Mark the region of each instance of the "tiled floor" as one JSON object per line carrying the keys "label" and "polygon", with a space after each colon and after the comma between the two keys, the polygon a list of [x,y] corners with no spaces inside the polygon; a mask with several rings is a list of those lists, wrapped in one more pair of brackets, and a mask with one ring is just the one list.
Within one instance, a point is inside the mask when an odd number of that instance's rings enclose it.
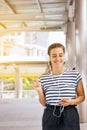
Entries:
{"label": "tiled floor", "polygon": [[[43,110],[42,106],[40,105],[37,99],[33,98],[31,99],[10,99],[12,100],[8,99],[8,100],[5,99],[1,100],[0,98],[0,130],[41,130],[41,122]],[[87,130],[87,123],[82,123],[81,126],[81,130]]]}
{"label": "tiled floor", "polygon": [[8,100],[5,99],[1,100],[0,98],[0,130],[33,130],[38,129],[36,130],[41,130],[41,121],[43,110],[42,106],[39,103],[37,99],[33,98],[31,99],[10,99],[12,100],[8,99]]}

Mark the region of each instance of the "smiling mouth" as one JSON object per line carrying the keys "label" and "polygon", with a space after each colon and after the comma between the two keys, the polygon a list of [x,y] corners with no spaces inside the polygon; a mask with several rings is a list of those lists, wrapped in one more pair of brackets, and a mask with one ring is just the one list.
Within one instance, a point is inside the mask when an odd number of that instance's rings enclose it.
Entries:
{"label": "smiling mouth", "polygon": [[54,62],[57,64],[63,63],[61,62]]}

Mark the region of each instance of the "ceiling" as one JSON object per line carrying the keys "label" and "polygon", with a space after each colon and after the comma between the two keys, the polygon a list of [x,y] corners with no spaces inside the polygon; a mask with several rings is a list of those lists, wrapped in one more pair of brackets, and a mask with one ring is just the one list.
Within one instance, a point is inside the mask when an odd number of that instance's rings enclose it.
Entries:
{"label": "ceiling", "polygon": [[69,18],[69,8],[72,3],[73,0],[0,0],[0,36],[5,35],[5,34],[13,32],[28,31],[32,32],[33,31],[57,31],[62,29],[65,25],[67,22]]}

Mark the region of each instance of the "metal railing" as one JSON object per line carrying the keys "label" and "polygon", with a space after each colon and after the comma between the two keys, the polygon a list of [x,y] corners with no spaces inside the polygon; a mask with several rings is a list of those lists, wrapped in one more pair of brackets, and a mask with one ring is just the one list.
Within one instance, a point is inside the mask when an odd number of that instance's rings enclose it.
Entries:
{"label": "metal railing", "polygon": [[[34,90],[21,90],[19,93],[19,98],[36,98],[37,96],[37,92]],[[3,99],[9,99],[10,98],[11,99],[16,98],[16,94],[15,90],[8,90],[4,91],[0,91],[0,98]]]}

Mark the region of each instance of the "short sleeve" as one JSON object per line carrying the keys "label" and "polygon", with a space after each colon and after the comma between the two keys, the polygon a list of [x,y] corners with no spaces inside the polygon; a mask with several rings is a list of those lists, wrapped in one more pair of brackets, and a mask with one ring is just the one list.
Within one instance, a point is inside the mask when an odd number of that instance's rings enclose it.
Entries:
{"label": "short sleeve", "polygon": [[77,85],[81,79],[82,81],[82,77],[81,74],[77,71],[76,82]]}

